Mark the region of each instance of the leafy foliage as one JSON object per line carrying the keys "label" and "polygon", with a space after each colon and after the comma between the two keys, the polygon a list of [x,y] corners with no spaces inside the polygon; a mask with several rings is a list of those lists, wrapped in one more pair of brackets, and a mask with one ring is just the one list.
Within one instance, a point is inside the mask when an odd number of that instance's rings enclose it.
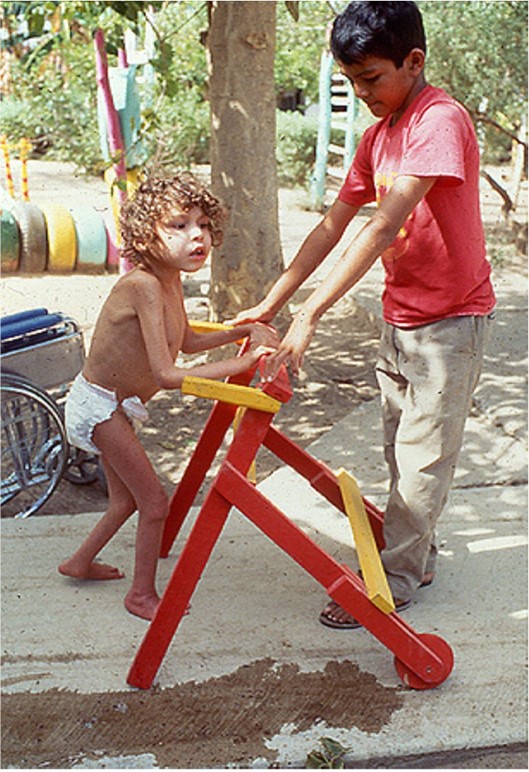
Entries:
{"label": "leafy foliage", "polygon": [[278,173],[279,183],[284,186],[307,185],[308,177],[315,161],[315,150],[318,128],[316,120],[305,117],[298,112],[285,112],[277,111],[276,141],[276,156],[278,164]]}
{"label": "leafy foliage", "polygon": [[344,755],[350,751],[351,749],[342,745],[336,740],[330,737],[323,737],[318,740],[321,749],[316,749],[310,752],[307,757],[306,768],[325,769],[343,769],[345,764],[344,759]]}
{"label": "leafy foliage", "polygon": [[476,0],[453,3],[419,0],[419,6],[423,15],[428,40],[427,77],[433,84],[444,88],[467,107],[478,124],[484,123],[483,137],[485,146],[491,152],[510,148],[511,140],[507,135],[501,136],[500,129],[515,132],[527,107],[527,48],[528,4],[519,0],[506,0],[499,2]]}
{"label": "leafy foliage", "polygon": [[[11,65],[11,90],[2,100],[1,130],[13,142],[24,136],[30,137],[38,151],[48,151],[60,159],[75,159],[78,164],[95,171],[101,164],[96,112],[96,91],[92,34],[96,27],[103,28],[111,66],[123,41],[124,29],[134,30],[142,47],[147,29],[154,29],[155,45],[150,64],[156,74],[152,88],[146,76],[142,84],[143,134],[148,150],[174,166],[209,161],[209,117],[206,42],[208,22],[207,4],[201,0],[150,3],[132,0],[36,0],[2,3],[7,36],[2,45],[9,49]],[[526,63],[528,6],[524,0],[464,0],[457,2],[418,0],[425,22],[428,41],[427,77],[435,85],[442,86],[467,106],[478,123],[487,151],[498,159],[510,152],[511,137],[497,129],[515,133],[527,103],[527,74]],[[317,102],[320,60],[328,28],[336,12],[347,6],[346,0],[278,3],[277,43],[275,66],[276,93],[302,89],[308,104]],[[278,115],[277,151],[282,181],[306,181],[314,158],[315,133],[313,121],[301,115]],[[153,18],[146,16],[150,6],[155,10]]]}

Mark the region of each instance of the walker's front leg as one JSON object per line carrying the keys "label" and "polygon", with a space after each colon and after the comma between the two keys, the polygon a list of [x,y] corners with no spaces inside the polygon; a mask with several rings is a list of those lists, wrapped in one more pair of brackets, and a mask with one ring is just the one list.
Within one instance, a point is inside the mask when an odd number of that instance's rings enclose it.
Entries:
{"label": "walker's front leg", "polygon": [[226,521],[231,505],[213,489],[209,493],[162,596],[155,615],[139,648],[128,675],[127,682],[132,686],[145,689],[150,687],[179,624],[186,611],[191,597]]}

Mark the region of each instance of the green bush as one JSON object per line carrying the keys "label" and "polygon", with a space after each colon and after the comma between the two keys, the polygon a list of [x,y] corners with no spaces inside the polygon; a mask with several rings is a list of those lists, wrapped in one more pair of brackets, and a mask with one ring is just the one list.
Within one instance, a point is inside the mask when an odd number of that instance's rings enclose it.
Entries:
{"label": "green bush", "polygon": [[12,62],[11,73],[13,85],[12,93],[3,99],[0,114],[0,133],[5,134],[11,144],[22,138],[28,138],[32,144],[34,153],[46,153],[48,158],[73,162],[85,169],[94,171],[101,163],[97,123],[95,78],[91,84],[78,77],[80,69],[73,62],[67,78],[56,68],[46,62],[28,71],[21,62]]}
{"label": "green bush", "polygon": [[276,128],[276,156],[278,168],[278,180],[281,185],[288,186],[303,185],[307,184],[315,162],[317,135],[318,128],[316,120],[304,116],[300,113],[277,111]]}
{"label": "green bush", "polygon": [[144,132],[146,146],[150,157],[159,157],[160,165],[185,168],[193,164],[209,164],[210,127],[209,104],[201,99],[195,91],[189,90],[179,93],[170,99],[166,98],[161,105],[152,112],[145,114],[145,120],[150,123],[150,129]]}

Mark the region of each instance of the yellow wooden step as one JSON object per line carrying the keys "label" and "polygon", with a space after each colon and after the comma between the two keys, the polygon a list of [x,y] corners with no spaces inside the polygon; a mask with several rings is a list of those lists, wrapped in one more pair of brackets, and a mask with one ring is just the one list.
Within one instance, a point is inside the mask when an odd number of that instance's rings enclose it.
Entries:
{"label": "yellow wooden step", "polygon": [[382,611],[387,614],[395,610],[395,604],[388,583],[361,494],[355,478],[341,467],[336,474],[346,511],[353,533],[356,548],[368,596],[371,601]]}

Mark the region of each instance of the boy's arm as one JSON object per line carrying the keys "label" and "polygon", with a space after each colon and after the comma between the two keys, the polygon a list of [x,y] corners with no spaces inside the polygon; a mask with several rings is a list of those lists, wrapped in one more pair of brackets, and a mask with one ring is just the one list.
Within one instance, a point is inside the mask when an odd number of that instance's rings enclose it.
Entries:
{"label": "boy's arm", "polygon": [[268,358],[265,370],[265,377],[273,378],[283,362],[288,361],[294,372],[298,372],[303,360],[303,355],[311,340],[320,317],[339,299],[358,282],[378,258],[392,243],[417,203],[426,195],[436,181],[435,177],[425,177],[403,176],[397,178],[391,189],[381,202],[375,214],[357,234],[338,262],[320,285],[309,297],[301,307],[277,351]]}
{"label": "boy's arm", "polygon": [[239,313],[230,323],[238,325],[251,321],[270,322],[277,313],[309,276],[313,273],[339,241],[349,223],[358,211],[358,208],[353,207],[337,199],[323,218],[305,239],[292,262],[277,280],[263,300],[255,306]]}

